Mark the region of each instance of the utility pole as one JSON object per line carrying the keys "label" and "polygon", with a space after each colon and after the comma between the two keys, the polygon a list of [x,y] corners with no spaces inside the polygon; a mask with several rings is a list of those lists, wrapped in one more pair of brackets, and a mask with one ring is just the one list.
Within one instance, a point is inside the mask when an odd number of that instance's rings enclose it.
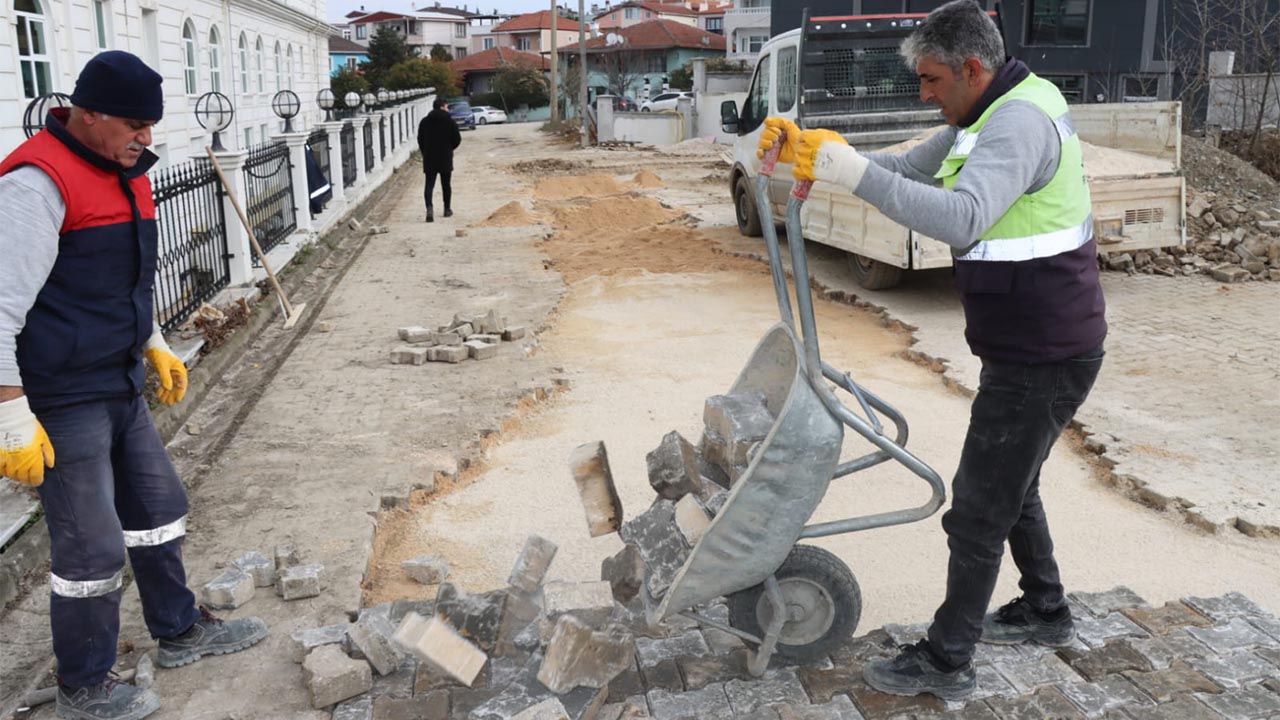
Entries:
{"label": "utility pole", "polygon": [[551,0],[550,34],[551,58],[550,95],[551,114],[550,119],[551,123],[556,123],[559,119],[558,96],[558,13],[557,0]]}
{"label": "utility pole", "polygon": [[579,116],[581,124],[580,133],[581,147],[585,149],[588,145],[589,140],[588,127],[588,110],[587,106],[588,98],[587,86],[588,82],[585,45],[586,39],[586,28],[584,6],[584,0],[579,0],[579,70],[578,74],[579,80],[579,89],[578,96]]}

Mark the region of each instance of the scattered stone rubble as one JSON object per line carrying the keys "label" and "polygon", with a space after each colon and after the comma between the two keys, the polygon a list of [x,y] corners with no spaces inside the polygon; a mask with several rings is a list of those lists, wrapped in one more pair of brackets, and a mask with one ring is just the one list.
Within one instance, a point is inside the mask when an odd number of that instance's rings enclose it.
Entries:
{"label": "scattered stone rubble", "polygon": [[434,330],[421,326],[406,326],[398,329],[398,338],[407,344],[393,349],[390,353],[391,364],[421,365],[429,362],[459,363],[469,358],[479,360],[489,359],[496,356],[503,341],[514,341],[524,338],[528,332],[524,326],[509,326],[505,317],[500,317],[494,309],[484,315],[475,317],[457,314],[449,324],[438,327]]}

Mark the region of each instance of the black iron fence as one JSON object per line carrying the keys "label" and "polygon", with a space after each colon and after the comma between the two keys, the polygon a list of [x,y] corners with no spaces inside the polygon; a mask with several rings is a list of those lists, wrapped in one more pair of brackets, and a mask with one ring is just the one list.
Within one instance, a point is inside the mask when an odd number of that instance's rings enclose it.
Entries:
{"label": "black iron fence", "polygon": [[380,117],[378,123],[379,149],[379,160],[385,160],[386,152],[387,148],[386,143],[386,136],[385,119]]}
{"label": "black iron fence", "polygon": [[327,132],[323,129],[318,129],[311,132],[307,141],[308,151],[312,154],[325,178],[332,181],[330,173],[329,137]]}
{"label": "black iron fence", "polygon": [[157,171],[151,175],[159,235],[158,261],[154,296],[156,319],[165,333],[181,325],[202,303],[210,299],[231,281],[221,186],[212,166],[205,160],[195,160]]}
{"label": "black iron fence", "polygon": [[375,152],[373,144],[373,127],[371,119],[366,119],[363,126],[364,157],[365,173],[371,173],[373,169],[375,157]]}
{"label": "black iron fence", "polygon": [[[296,229],[296,209],[294,201],[292,165],[287,145],[283,143],[269,143],[250,149],[244,168],[247,198],[245,210],[256,237],[264,253],[268,252]],[[255,264],[260,264],[260,258],[254,257]]]}
{"label": "black iron fence", "polygon": [[356,182],[358,170],[357,163],[356,134],[354,124],[350,120],[343,125],[340,133],[340,144],[342,164],[342,179],[343,187],[350,187]]}

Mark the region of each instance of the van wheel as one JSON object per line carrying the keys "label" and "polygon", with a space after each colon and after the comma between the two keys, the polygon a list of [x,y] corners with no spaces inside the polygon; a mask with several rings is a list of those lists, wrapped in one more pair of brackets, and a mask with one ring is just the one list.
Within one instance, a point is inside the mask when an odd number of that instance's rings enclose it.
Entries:
{"label": "van wheel", "polygon": [[738,227],[741,234],[748,237],[758,237],[762,235],[760,217],[751,190],[750,180],[743,174],[735,183],[733,191],[733,196]]}
{"label": "van wheel", "polygon": [[904,269],[850,252],[846,256],[849,269],[860,286],[870,290],[877,290],[893,288],[901,282]]}

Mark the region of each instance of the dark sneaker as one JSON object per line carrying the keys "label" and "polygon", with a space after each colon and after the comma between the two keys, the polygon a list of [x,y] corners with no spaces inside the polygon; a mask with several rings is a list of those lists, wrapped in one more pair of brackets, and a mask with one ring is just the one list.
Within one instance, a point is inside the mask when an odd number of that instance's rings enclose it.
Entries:
{"label": "dark sneaker", "polygon": [[443,215],[443,216],[447,218],[453,216],[453,211],[449,208],[445,208]]}
{"label": "dark sneaker", "polygon": [[434,222],[434,214],[432,209],[428,207],[426,215],[425,221],[429,223]]}
{"label": "dark sneaker", "polygon": [[200,606],[201,616],[191,628],[181,635],[173,638],[161,638],[158,643],[157,665],[168,668],[189,664],[206,655],[217,655],[233,653],[250,647],[267,637],[267,626],[261,619],[252,617],[228,621],[224,621],[212,615],[205,607]]}
{"label": "dark sneaker", "polygon": [[1050,647],[1065,647],[1071,645],[1075,637],[1074,625],[1069,609],[1066,605],[1051,613],[1042,613],[1033,608],[1029,602],[1020,596],[984,618],[981,641],[992,644],[1011,645],[1028,642]]}
{"label": "dark sneaker", "polygon": [[976,689],[976,676],[971,662],[957,669],[946,668],[933,654],[929,648],[927,639],[912,645],[901,646],[899,655],[893,658],[873,661],[867,664],[863,672],[863,676],[868,685],[881,692],[895,695],[910,696],[928,693],[947,700],[957,700],[966,697]]}
{"label": "dark sneaker", "polygon": [[123,683],[111,677],[96,685],[82,688],[71,688],[59,685],[56,697],[56,716],[68,720],[140,720],[156,712],[160,706],[160,699],[154,692]]}

